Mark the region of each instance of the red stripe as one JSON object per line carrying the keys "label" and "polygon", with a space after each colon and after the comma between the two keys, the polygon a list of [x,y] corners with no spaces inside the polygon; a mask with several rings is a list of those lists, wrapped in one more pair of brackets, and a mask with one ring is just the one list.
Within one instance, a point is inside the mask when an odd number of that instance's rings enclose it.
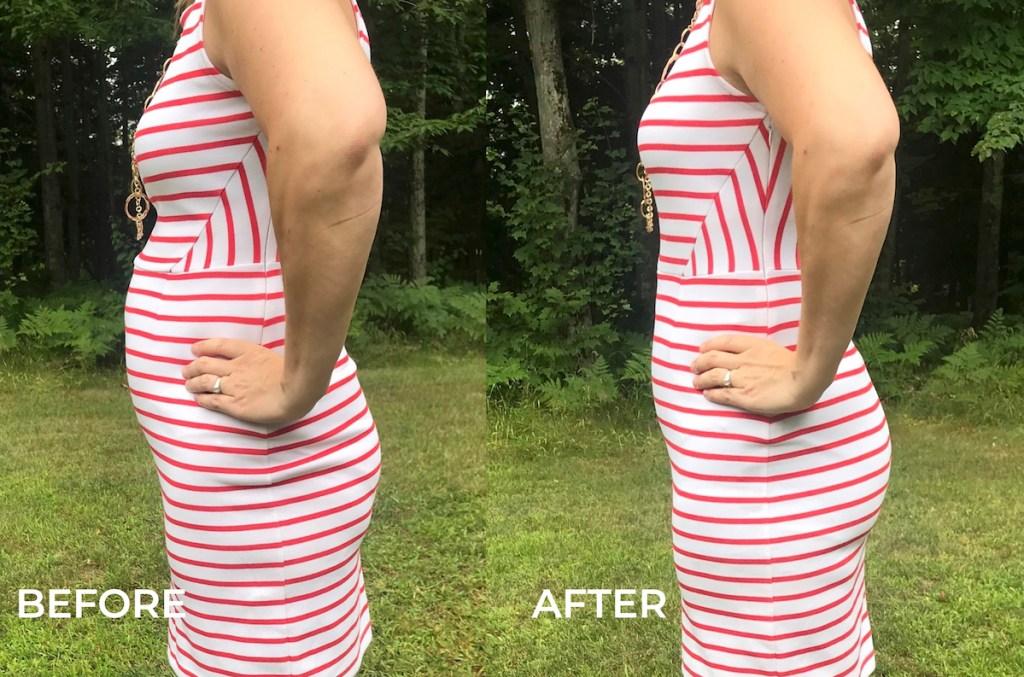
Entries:
{"label": "red stripe", "polygon": [[174,294],[161,291],[156,291],[129,286],[128,293],[143,295],[177,302],[194,301],[257,301],[280,299],[284,298],[283,290],[278,292],[246,293],[216,293],[194,294]]}
{"label": "red stripe", "polygon": [[226,264],[229,268],[235,264],[236,251],[235,232],[234,221],[229,198],[225,187],[221,203],[224,208],[226,222],[227,244],[227,259]]}
{"label": "red stripe", "polygon": [[793,199],[792,191],[788,191],[777,229],[774,249],[775,263],[776,268],[782,268],[781,257],[783,238],[787,222]]}
{"label": "red stripe", "polygon": [[[333,494],[358,485],[374,477],[381,470],[379,461],[371,470],[358,477],[352,479],[321,490],[274,501],[233,505],[212,505],[191,504],[173,500],[166,492],[162,492],[167,503],[176,507],[197,512],[233,512],[245,510],[259,510],[302,502]],[[236,568],[276,566],[287,566],[289,562],[275,560],[268,564],[247,563],[226,565],[209,565],[218,568]],[[364,454],[363,459],[373,455],[372,451]]]}
{"label": "red stripe", "polygon": [[[747,239],[749,254],[750,252],[752,270],[756,271],[760,270],[760,260],[761,256],[756,244],[752,227],[748,218],[744,203],[744,198],[736,172],[734,170],[730,177],[737,206]],[[730,273],[735,269],[730,268]]]}
{"label": "red stripe", "polygon": [[[317,598],[340,587],[350,580],[359,567],[353,567],[351,571],[335,582],[301,595],[290,594],[280,599],[265,599],[223,598],[206,596],[192,592],[187,595],[188,600],[196,600],[218,605],[246,607],[255,607],[274,606]],[[186,605],[182,607],[191,615],[210,620],[218,620],[256,625],[272,623],[276,621],[266,619],[254,620],[202,613]],[[300,617],[289,617],[293,623],[320,615],[340,604],[340,599],[325,606],[307,613]],[[363,539],[364,532],[358,532],[341,545],[349,547]],[[357,559],[358,551],[354,551],[347,556],[341,564],[345,565]],[[348,593],[341,597],[342,601]]]}
{"label": "red stripe", "polygon": [[200,143],[189,144],[181,146],[161,148],[150,152],[138,154],[135,162],[140,163],[153,158],[179,154],[189,152],[196,152],[218,148],[250,144],[256,138],[253,136],[245,137],[225,139]]}
{"label": "red stripe", "polygon": [[649,119],[641,120],[640,127],[654,126],[675,127],[720,128],[755,126],[760,123],[761,118],[719,119],[682,119],[678,118],[666,119]]}
{"label": "red stripe", "polygon": [[[812,476],[856,465],[863,461],[869,460],[886,451],[890,442],[887,434],[886,440],[878,447],[840,461],[791,472],[772,475],[747,476],[743,475],[713,475],[688,471],[678,466],[674,460],[670,459],[670,465],[676,474],[692,479],[710,482],[741,483],[748,484],[767,484]],[[849,436],[845,439],[813,447],[820,450],[824,450],[842,446],[849,442],[866,438],[884,428],[884,421],[875,429]],[[760,497],[760,501],[770,502],[772,498]],[[812,492],[803,496],[818,495]]]}
{"label": "red stripe", "polygon": [[[709,632],[748,639],[753,639],[763,641],[781,641],[820,633],[848,621],[859,609],[863,608],[863,594],[865,590],[865,583],[862,577],[853,594],[847,593],[840,601],[852,600],[851,606],[840,616],[824,624],[803,630],[769,635],[761,633],[746,632],[732,628],[699,623],[690,616],[685,602],[682,606],[682,617],[694,627]],[[857,553],[864,553],[863,546],[853,552]]]}
{"label": "red stripe", "polygon": [[752,278],[738,278],[706,276],[695,277],[674,275],[658,271],[657,278],[681,284],[725,286],[748,286],[759,287],[767,285],[801,282],[802,276],[798,273],[780,275],[764,278],[760,277]]}
{"label": "red stripe", "polygon": [[[226,475],[268,475],[312,463],[316,460],[346,447],[354,445],[363,439],[374,434],[376,430],[375,425],[372,421],[367,429],[354,436],[315,454],[311,454],[290,462],[268,467],[262,467],[234,468],[226,466],[208,466],[186,463],[173,459],[159,452],[150,445],[151,452],[160,460],[180,469],[198,472],[203,472]],[[243,549],[250,546],[242,546]]]}
{"label": "red stripe", "polygon": [[[764,186],[761,181],[760,172],[755,159],[749,145],[743,149],[744,155],[748,162],[748,164],[762,210],[766,209],[767,205],[767,198]],[[738,188],[736,186],[738,202],[740,202]],[[759,129],[763,129],[763,125],[759,125]],[[743,208],[741,202],[741,209]]]}
{"label": "red stripe", "polygon": [[[299,545],[344,532],[357,524],[368,522],[372,511],[368,509],[363,515],[350,521],[319,532],[306,533],[301,536],[285,540],[277,539],[263,543],[228,546],[217,543],[204,543],[182,539],[167,531],[166,535],[168,540],[188,547],[212,550],[224,552],[241,551],[245,552],[259,550],[277,550],[293,545]],[[276,579],[261,582],[251,581],[216,581],[182,576],[171,567],[172,573],[176,576],[194,582],[210,585],[228,587],[248,587],[257,585],[280,586],[321,578],[332,570],[325,570],[286,580]]]}
{"label": "red stripe", "polygon": [[231,91],[217,92],[206,94],[170,99],[160,102],[153,102],[145,109],[146,111],[163,108],[178,107],[192,104],[209,102],[224,99],[234,98],[243,96],[241,91]]}
{"label": "red stripe", "polygon": [[656,294],[656,298],[672,305],[683,308],[744,308],[749,309],[776,308],[789,305],[798,305],[802,302],[800,296],[773,299],[763,301],[728,301],[706,300],[690,300],[678,298],[664,294]]}
{"label": "red stripe", "polygon": [[716,209],[719,220],[718,225],[718,229],[721,233],[725,242],[728,262],[728,272],[735,272],[736,268],[735,254],[731,237],[729,233],[729,229],[719,196],[714,197],[714,205]]}
{"label": "red stripe", "polygon": [[260,271],[235,271],[222,269],[190,272],[186,273],[176,273],[160,271],[151,271],[143,269],[135,269],[132,275],[146,277],[150,277],[167,280],[174,279],[190,280],[199,279],[237,279],[271,277],[281,276],[281,268],[274,267]]}
{"label": "red stripe", "polygon": [[252,238],[252,263],[258,263],[261,259],[261,238],[259,230],[259,223],[256,212],[248,177],[245,168],[244,163],[240,163],[238,167],[240,181],[243,191],[250,227]]}
{"label": "red stripe", "polygon": [[[761,524],[776,524],[819,516],[859,506],[884,495],[888,484],[884,485],[870,493],[844,503],[835,503],[821,509],[777,517],[751,518],[734,518],[718,517],[710,515],[699,515],[674,509],[673,513],[681,518],[703,523],[714,524],[748,525]],[[755,582],[787,581],[787,577],[774,577]],[[714,578],[718,580],[726,580],[723,578]],[[752,582],[748,580],[735,582]],[[802,576],[796,576],[794,580],[798,579]],[[714,577],[709,574],[709,579]]]}
{"label": "red stripe", "polygon": [[253,113],[250,111],[211,118],[194,119],[160,125],[148,126],[140,130],[136,134],[136,138],[154,133],[180,130],[222,124],[230,122],[253,119]]}

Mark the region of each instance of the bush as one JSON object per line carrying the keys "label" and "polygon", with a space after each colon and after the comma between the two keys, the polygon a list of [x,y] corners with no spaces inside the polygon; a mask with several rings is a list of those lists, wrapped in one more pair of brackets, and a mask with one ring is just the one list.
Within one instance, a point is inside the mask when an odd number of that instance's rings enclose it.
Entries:
{"label": "bush", "polygon": [[417,284],[393,275],[370,276],[363,282],[350,331],[350,337],[355,341],[378,338],[390,338],[437,343],[478,345],[483,341],[485,332],[485,293],[479,288],[466,284],[440,287],[431,283]]}
{"label": "bush", "polygon": [[502,224],[514,244],[514,269],[489,286],[487,304],[487,389],[491,399],[511,401],[529,398],[551,408],[577,410],[607,402],[634,390],[635,363],[627,375],[625,365],[646,349],[625,329],[631,319],[628,282],[640,258],[639,223],[632,205],[636,192],[633,168],[618,137],[618,124],[611,112],[591,102],[582,107],[580,129],[588,130],[576,140],[584,179],[580,200],[578,228],[569,233],[563,208],[565,181],[543,162],[534,120],[528,111],[517,107],[491,119],[490,134],[514,141],[515,155],[491,152],[490,158],[496,190],[488,206],[490,220]]}
{"label": "bush", "polygon": [[9,299],[4,303],[0,300],[0,308],[4,313],[0,327],[0,352],[18,349],[31,353],[70,361],[80,366],[87,367],[118,356],[123,348],[124,328],[123,320],[124,296],[122,292],[88,284],[63,287],[44,299],[29,299],[17,305],[25,306],[16,331],[12,330],[13,323],[8,318],[17,316],[14,311],[16,304]]}
{"label": "bush", "polygon": [[920,415],[962,418],[977,423],[1008,424],[1024,422],[1024,318],[1009,318],[998,309],[976,334],[969,330],[963,334],[964,342],[956,350],[942,359],[942,363],[931,372],[919,393],[909,404],[909,408]]}
{"label": "bush", "polygon": [[[23,270],[27,263],[26,258],[30,255],[37,238],[32,221],[32,210],[30,206],[34,194],[36,181],[41,172],[30,175],[16,156],[17,145],[16,137],[9,128],[0,127],[0,289],[8,288],[14,284],[27,280]],[[0,351],[3,345],[3,330],[0,328]],[[6,318],[0,311],[0,319]]]}
{"label": "bush", "polygon": [[875,330],[856,338],[855,342],[868,368],[877,391],[883,399],[897,401],[914,392],[919,388],[943,355],[950,351],[956,332],[952,327],[937,323],[938,316],[929,314],[913,312],[888,317],[879,321]]}

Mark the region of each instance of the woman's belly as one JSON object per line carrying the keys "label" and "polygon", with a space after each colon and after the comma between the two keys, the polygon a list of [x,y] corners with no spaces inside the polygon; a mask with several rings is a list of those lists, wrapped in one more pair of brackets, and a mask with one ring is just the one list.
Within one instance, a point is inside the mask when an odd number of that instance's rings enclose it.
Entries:
{"label": "woman's belly", "polygon": [[[773,416],[759,415],[737,407],[711,402],[692,383],[691,362],[699,355],[699,344],[720,333],[735,332],[770,339],[795,350],[800,316],[801,283],[799,271],[751,271],[687,278],[659,274],[652,356],[652,387],[656,410],[674,464],[694,496],[709,494],[756,502],[807,491],[810,486],[834,488],[836,501],[863,496],[865,486],[839,486],[858,479],[872,486],[870,493],[880,491],[888,474],[890,440],[886,417],[864,361],[851,341],[833,381],[814,405],[804,410]],[[742,370],[735,375],[742,384]]]}
{"label": "woman's belly", "polygon": [[133,403],[161,472],[184,482],[257,484],[275,482],[336,466],[339,456],[363,457],[371,463],[380,451],[373,419],[361,389],[354,362],[343,347],[334,367],[327,392],[301,420],[280,427],[251,423],[201,407],[187,390],[180,370],[195,359],[190,345],[206,338],[227,337],[257,343],[284,355],[284,300],[280,264],[272,262],[176,273],[135,269],[126,298],[125,316],[127,377]]}

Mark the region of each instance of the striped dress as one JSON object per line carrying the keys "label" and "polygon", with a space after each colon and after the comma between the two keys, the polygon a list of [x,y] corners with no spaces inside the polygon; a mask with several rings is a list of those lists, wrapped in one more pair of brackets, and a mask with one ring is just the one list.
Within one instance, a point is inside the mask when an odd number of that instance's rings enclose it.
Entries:
{"label": "striped dress", "polygon": [[[864,677],[873,673],[875,661],[865,590],[865,544],[881,508],[890,472],[891,442],[885,414],[861,355],[851,341],[832,383],[814,405],[799,412],[767,417],[708,401],[692,384],[690,365],[703,341],[723,332],[741,332],[769,338],[795,350],[801,307],[801,277],[791,179],[792,148],[774,128],[764,105],[724,81],[709,57],[708,38],[715,1],[704,4],[680,57],[642,117],[637,144],[651,181],[659,215],[660,239],[652,362],[653,397],[669,456],[673,486],[672,521],[674,560],[681,597],[681,671],[691,677],[759,676]],[[863,48],[871,55],[870,39],[858,6],[850,0]]]}
{"label": "striped dress", "polygon": [[[137,124],[136,151],[139,170],[159,218],[136,259],[125,306],[126,367],[132,402],[154,461],[162,496],[169,587],[184,590],[182,617],[169,619],[167,655],[171,670],[180,677],[338,677],[355,675],[372,636],[359,545],[369,524],[380,468],[380,448],[375,426],[357,378],[356,364],[342,348],[325,395],[300,421],[277,427],[253,424],[200,407],[186,389],[180,370],[191,361],[190,344],[210,337],[231,337],[257,343],[283,355],[285,320],[281,267],[272,226],[266,179],[267,138],[235,82],[212,66],[203,45],[204,1],[197,0],[181,16],[182,31],[164,78]],[[364,49],[369,57],[365,26],[354,5]]]}

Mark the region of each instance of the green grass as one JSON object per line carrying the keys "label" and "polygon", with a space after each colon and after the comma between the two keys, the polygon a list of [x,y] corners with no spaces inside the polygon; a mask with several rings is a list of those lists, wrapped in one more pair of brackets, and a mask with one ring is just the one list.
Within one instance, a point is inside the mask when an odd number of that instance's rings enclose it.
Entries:
{"label": "green grass", "polygon": [[[630,407],[581,419],[523,408],[493,408],[485,429],[482,358],[392,346],[370,346],[354,354],[383,441],[384,472],[363,554],[375,635],[362,672],[366,677],[436,675],[549,676],[678,676],[678,602],[671,556],[669,472],[663,443],[650,412]],[[0,359],[0,675],[19,677],[167,677],[164,619],[17,619],[17,588],[164,589],[167,581],[158,485],[119,370],[67,370]],[[1019,677],[1024,674],[1024,539],[1024,429],[922,421],[888,407],[895,459],[886,503],[869,544],[868,587],[880,677]],[[576,611],[572,620],[530,617],[544,588],[559,594],[567,588],[654,588],[667,593],[666,619],[595,619],[592,608]]]}
{"label": "green grass", "polygon": [[[670,524],[670,478],[666,452],[652,415],[627,409],[582,420],[521,408],[492,410],[489,415],[487,514],[487,673],[494,676],[572,675],[669,677],[679,675],[679,602],[672,563]],[[890,489],[868,547],[868,596],[878,661],[877,677],[1019,677],[1024,674],[1024,458],[1024,430],[988,428],[916,420],[887,408],[894,447]],[[530,618],[545,587],[559,597],[566,588],[654,588],[666,593],[665,619],[596,619],[593,607],[574,611],[573,619]]]}
{"label": "green grass", "polygon": [[[155,472],[119,370],[75,371],[35,363],[26,365],[0,359],[0,674],[15,677],[166,677],[166,619],[108,619],[95,612],[80,619],[18,619],[17,589],[165,589],[167,581],[159,491]],[[353,350],[382,441],[383,471],[372,523],[362,551],[375,638],[365,657],[363,675],[477,675],[483,660],[484,462],[483,358],[392,346]]]}

